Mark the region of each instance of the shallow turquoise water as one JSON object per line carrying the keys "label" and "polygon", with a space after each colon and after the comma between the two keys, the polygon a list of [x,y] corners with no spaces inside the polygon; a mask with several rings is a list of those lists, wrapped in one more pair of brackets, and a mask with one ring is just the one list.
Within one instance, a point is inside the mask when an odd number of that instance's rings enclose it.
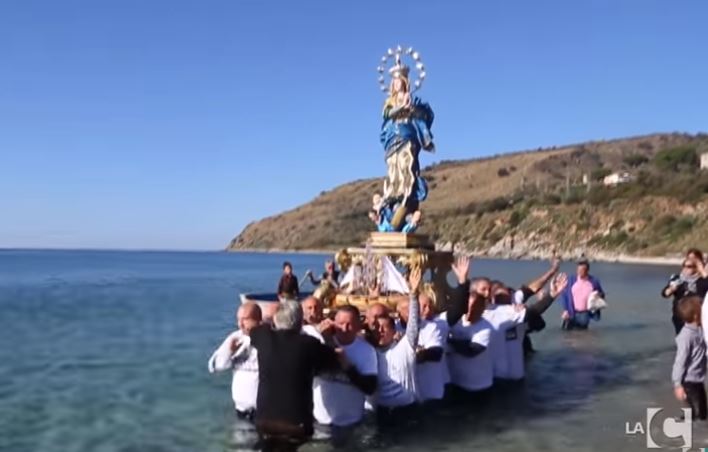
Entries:
{"label": "shallow turquoise water", "polygon": [[[212,351],[232,328],[238,293],[246,291],[274,291],[283,259],[292,260],[298,275],[308,268],[320,271],[324,256],[309,255],[80,251],[0,251],[0,451],[228,451],[246,448],[250,439],[247,426],[236,422],[229,393],[230,375],[208,375],[205,364]],[[647,406],[664,406],[669,414],[677,413],[678,404],[671,399],[670,368],[673,357],[673,334],[669,319],[669,304],[657,295],[672,268],[596,263],[591,271],[602,279],[611,307],[588,334],[560,334],[558,305],[547,312],[547,329],[533,338],[538,352],[529,363],[525,385],[497,394],[495,406],[481,413],[467,407],[447,407],[430,414],[424,423],[381,434],[371,425],[364,425],[340,448],[346,450],[449,450],[470,449],[504,451],[533,450],[645,450],[644,439],[625,435],[625,423],[643,420]],[[473,263],[472,274],[492,276],[517,285],[544,271],[548,263],[486,260]],[[326,440],[307,445],[304,450],[330,450],[333,446]],[[694,433],[696,442],[704,441],[705,433],[700,427]]]}

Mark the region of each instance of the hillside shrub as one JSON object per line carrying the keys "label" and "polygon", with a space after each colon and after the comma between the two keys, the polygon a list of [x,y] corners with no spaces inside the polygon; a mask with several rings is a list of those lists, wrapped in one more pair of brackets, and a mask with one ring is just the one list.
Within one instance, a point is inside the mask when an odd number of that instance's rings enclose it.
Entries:
{"label": "hillside shrub", "polygon": [[635,168],[640,166],[650,161],[646,156],[639,154],[631,154],[623,158],[623,162],[630,167]]}
{"label": "hillside shrub", "polygon": [[698,157],[695,146],[686,145],[662,150],[657,153],[653,160],[654,165],[660,170],[677,172],[681,169],[688,169],[695,170],[698,165]]}
{"label": "hillside shrub", "polygon": [[606,176],[610,175],[612,172],[609,168],[601,167],[592,170],[591,175],[591,179],[597,181],[603,180]]}

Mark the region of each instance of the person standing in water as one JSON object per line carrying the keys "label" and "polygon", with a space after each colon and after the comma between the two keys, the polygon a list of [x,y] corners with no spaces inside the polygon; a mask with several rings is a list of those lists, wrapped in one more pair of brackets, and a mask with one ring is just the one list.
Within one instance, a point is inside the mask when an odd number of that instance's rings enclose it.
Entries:
{"label": "person standing in water", "polygon": [[208,363],[208,368],[210,373],[220,372],[233,369],[232,388],[232,397],[237,414],[242,419],[253,419],[256,408],[256,397],[259,383],[258,358],[256,349],[250,345],[249,333],[262,323],[262,314],[259,305],[254,302],[247,302],[240,306],[237,313],[237,325],[239,329],[229,335],[211,357]]}
{"label": "person standing in water", "polygon": [[583,258],[578,261],[577,266],[576,275],[570,277],[566,288],[563,294],[564,310],[562,314],[563,325],[563,329],[567,330],[578,329],[587,329],[591,318],[598,321],[600,317],[600,312],[591,312],[588,308],[588,304],[590,297],[593,292],[597,292],[601,298],[605,298],[605,293],[600,283],[600,280],[589,274],[590,264],[587,259]]}
{"label": "person standing in water", "polygon": [[672,373],[672,381],[676,398],[680,401],[685,401],[691,409],[694,419],[706,420],[706,394],[704,384],[706,372],[706,348],[701,327],[701,298],[697,296],[691,296],[682,299],[678,305],[678,311],[685,324],[675,339],[677,348]]}
{"label": "person standing in water", "polygon": [[370,338],[376,348],[378,360],[378,389],[375,399],[369,401],[372,406],[377,406],[377,413],[380,422],[387,423],[393,419],[394,412],[410,413],[410,409],[414,406],[417,400],[416,373],[416,351],[418,342],[420,315],[417,292],[421,279],[421,270],[417,268],[410,272],[410,283],[411,294],[408,318],[405,333],[401,339],[396,342],[396,332],[394,319],[387,315],[382,315],[374,320],[375,327]]}

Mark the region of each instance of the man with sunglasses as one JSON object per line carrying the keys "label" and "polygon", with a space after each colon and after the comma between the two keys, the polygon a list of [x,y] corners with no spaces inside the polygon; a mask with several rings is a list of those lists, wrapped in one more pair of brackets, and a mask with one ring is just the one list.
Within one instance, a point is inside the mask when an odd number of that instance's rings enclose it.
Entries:
{"label": "man with sunglasses", "polygon": [[667,285],[663,288],[661,293],[664,298],[668,298],[673,297],[672,306],[672,322],[677,335],[685,324],[678,312],[678,303],[682,298],[692,295],[696,295],[704,299],[708,290],[708,278],[704,278],[705,268],[702,261],[691,256],[687,256],[683,263],[682,270],[679,275],[672,275]]}

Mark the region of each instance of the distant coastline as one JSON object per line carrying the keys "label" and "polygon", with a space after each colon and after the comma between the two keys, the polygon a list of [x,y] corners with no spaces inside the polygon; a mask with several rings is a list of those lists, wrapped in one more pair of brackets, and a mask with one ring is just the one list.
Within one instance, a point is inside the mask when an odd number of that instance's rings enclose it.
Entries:
{"label": "distant coastline", "polygon": [[[635,256],[623,254],[613,254],[602,252],[586,256],[593,262],[617,263],[628,264],[667,266],[680,265],[682,261],[681,256]],[[227,249],[224,251],[228,253],[247,254],[251,253],[262,254],[304,254],[327,255],[333,255],[339,251],[339,249],[314,249],[300,250],[275,248],[265,249],[252,248],[250,249]],[[541,256],[525,255],[513,256],[505,254],[493,254],[476,252],[472,251],[471,255],[478,258],[500,260],[520,260],[524,261],[545,260],[549,260],[551,256]],[[562,254],[561,259],[566,262],[574,261],[578,256],[563,256]]]}

